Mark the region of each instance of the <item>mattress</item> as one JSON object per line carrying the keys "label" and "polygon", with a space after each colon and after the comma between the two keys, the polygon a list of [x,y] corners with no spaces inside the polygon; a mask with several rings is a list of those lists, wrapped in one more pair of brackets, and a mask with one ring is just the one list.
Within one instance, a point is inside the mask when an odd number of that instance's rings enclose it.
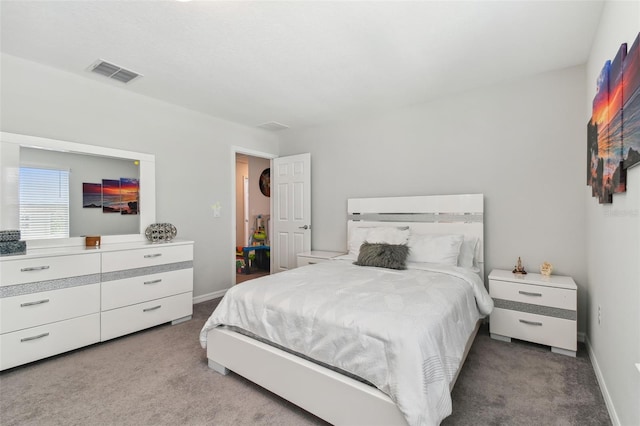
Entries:
{"label": "mattress", "polygon": [[479,276],[473,272],[459,267],[427,264],[409,264],[409,269],[401,271],[380,268],[355,266],[349,261],[333,261],[308,266],[245,282],[230,289],[204,326],[200,335],[201,344],[205,348],[208,330],[221,325],[236,327],[323,364],[332,366],[371,383],[394,401],[410,425],[435,425],[451,413],[450,385],[461,363],[466,342],[478,320],[492,311],[493,304]]}

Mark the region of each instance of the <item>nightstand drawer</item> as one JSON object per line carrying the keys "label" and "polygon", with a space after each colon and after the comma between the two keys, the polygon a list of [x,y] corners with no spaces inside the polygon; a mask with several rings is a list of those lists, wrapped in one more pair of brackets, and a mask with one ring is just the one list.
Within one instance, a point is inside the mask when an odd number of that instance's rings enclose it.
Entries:
{"label": "nightstand drawer", "polygon": [[328,262],[331,260],[329,259],[318,258],[314,257],[298,256],[297,261],[297,265],[298,267],[319,263]]}
{"label": "nightstand drawer", "polygon": [[575,311],[577,308],[577,301],[576,292],[572,290],[519,283],[493,280],[489,280],[490,294],[492,298],[551,307]]}
{"label": "nightstand drawer", "polygon": [[576,321],[538,315],[524,312],[495,308],[491,314],[490,321],[490,330],[491,334],[496,334],[510,337],[560,348],[572,351],[576,351],[577,347],[576,334]]}
{"label": "nightstand drawer", "polygon": [[311,251],[298,253],[297,258],[297,267],[305,266],[307,265],[326,262],[331,261],[331,260],[344,254],[345,253],[340,252],[326,251],[313,250]]}

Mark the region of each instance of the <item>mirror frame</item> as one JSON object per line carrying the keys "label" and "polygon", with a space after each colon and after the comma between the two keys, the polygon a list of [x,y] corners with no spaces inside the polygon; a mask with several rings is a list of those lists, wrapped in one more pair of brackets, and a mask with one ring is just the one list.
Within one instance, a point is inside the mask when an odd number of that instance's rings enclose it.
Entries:
{"label": "mirror frame", "polygon": [[[138,234],[109,235],[102,236],[102,244],[145,241],[144,231],[148,225],[156,222],[155,155],[91,145],[5,132],[0,132],[0,229],[19,229],[19,182],[20,148],[25,147],[89,155],[136,160],[140,161],[139,178],[141,183],[139,195],[142,208],[140,212],[140,228]],[[36,248],[70,246],[85,246],[85,240],[82,236],[57,239],[28,240],[28,248]]]}

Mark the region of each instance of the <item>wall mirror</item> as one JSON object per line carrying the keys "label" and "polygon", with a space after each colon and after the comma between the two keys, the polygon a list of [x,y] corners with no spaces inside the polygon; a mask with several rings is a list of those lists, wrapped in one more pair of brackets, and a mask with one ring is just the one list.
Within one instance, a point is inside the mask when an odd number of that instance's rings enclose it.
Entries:
{"label": "wall mirror", "polygon": [[[1,172],[0,189],[0,229],[20,229],[24,222],[24,193],[23,198],[23,221],[20,220],[20,200],[21,194],[20,167],[36,170],[59,170],[65,172],[61,178],[61,187],[66,185],[69,189],[68,200],[68,237],[61,238],[54,232],[44,231],[43,238],[34,239],[26,238],[29,248],[80,245],[84,244],[84,235],[102,235],[102,243],[111,243],[144,240],[144,230],[150,224],[155,222],[155,155],[58,140],[2,132],[0,142],[0,168]],[[119,199],[112,198],[110,203],[105,203],[107,185],[116,186]],[[138,198],[128,201],[124,191],[127,184],[132,184]],[[96,190],[95,184],[102,195],[97,196],[98,203],[90,200],[91,189]],[[50,186],[53,180],[49,175],[46,180]],[[26,173],[23,168],[23,193]],[[68,179],[68,185],[63,179]]]}

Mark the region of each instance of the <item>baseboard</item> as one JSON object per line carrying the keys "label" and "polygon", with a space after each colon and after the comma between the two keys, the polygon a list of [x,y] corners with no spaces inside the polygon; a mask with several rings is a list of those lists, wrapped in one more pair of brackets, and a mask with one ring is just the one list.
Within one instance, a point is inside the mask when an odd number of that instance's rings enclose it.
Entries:
{"label": "baseboard", "polygon": [[589,339],[587,335],[585,335],[585,341],[589,357],[591,361],[601,391],[610,417],[613,425],[616,426],[622,426],[616,412],[614,405],[608,390],[597,360]]}
{"label": "baseboard", "polygon": [[193,304],[197,304],[200,303],[217,298],[224,296],[224,295],[228,289],[225,289],[217,291],[214,292],[199,296],[193,298]]}

